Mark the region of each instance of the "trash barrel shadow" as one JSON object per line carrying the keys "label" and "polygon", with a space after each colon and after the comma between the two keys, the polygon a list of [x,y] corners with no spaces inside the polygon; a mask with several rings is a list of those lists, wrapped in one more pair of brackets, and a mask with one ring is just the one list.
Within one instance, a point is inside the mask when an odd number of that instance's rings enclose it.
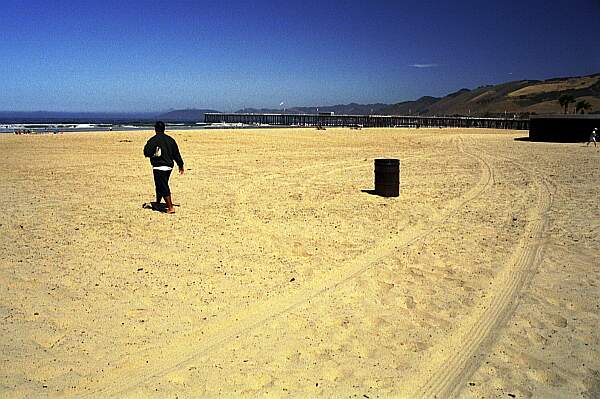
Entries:
{"label": "trash barrel shadow", "polygon": [[377,190],[371,189],[362,189],[361,192],[366,193],[368,194],[377,196],[378,195],[376,191]]}

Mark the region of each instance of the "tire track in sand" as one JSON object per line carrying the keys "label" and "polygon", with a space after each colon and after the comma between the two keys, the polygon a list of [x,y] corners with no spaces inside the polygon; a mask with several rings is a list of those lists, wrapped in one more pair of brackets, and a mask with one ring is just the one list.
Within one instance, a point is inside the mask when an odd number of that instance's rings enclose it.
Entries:
{"label": "tire track in sand", "polygon": [[551,183],[543,176],[532,172],[525,166],[511,159],[506,159],[527,173],[537,188],[537,202],[529,209],[528,216],[529,222],[519,240],[517,248],[507,265],[493,281],[490,295],[466,321],[462,323],[448,339],[439,344],[429,353],[429,363],[425,363],[425,368],[418,373],[416,380],[406,383],[409,392],[418,386],[417,392],[410,396],[425,398],[443,398],[456,397],[466,385],[468,379],[476,371],[484,357],[487,350],[491,348],[502,327],[513,314],[518,304],[518,295],[534,276],[541,258],[544,244],[543,236],[547,223],[547,213],[552,203]]}
{"label": "tire track in sand", "polygon": [[490,188],[493,180],[492,169],[489,163],[480,155],[464,150],[461,139],[457,138],[455,145],[458,151],[475,159],[479,163],[480,177],[476,184],[461,196],[448,201],[446,207],[433,220],[414,226],[395,237],[384,240],[361,255],[341,266],[335,271],[284,297],[272,298],[238,313],[238,317],[226,320],[218,331],[206,334],[200,330],[192,331],[185,337],[175,338],[164,346],[134,353],[112,365],[111,369],[104,369],[104,374],[90,381],[84,392],[66,392],[67,396],[80,398],[99,397],[122,397],[144,384],[190,365],[201,356],[220,349],[227,343],[310,301],[314,298],[337,287],[359,275],[398,249],[413,243],[435,232],[439,225],[453,215],[461,208]]}

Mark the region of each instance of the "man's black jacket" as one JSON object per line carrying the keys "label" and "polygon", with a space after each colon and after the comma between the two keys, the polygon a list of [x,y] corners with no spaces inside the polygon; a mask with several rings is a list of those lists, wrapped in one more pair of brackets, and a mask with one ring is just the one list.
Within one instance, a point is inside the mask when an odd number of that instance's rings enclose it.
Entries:
{"label": "man's black jacket", "polygon": [[[175,160],[179,168],[183,168],[184,163],[179,151],[176,141],[171,137],[163,133],[157,133],[156,135],[149,139],[144,148],[144,153],[145,157],[149,157],[153,167],[162,166],[168,166],[172,168]],[[154,156],[158,146],[161,150],[161,155],[157,157]]]}

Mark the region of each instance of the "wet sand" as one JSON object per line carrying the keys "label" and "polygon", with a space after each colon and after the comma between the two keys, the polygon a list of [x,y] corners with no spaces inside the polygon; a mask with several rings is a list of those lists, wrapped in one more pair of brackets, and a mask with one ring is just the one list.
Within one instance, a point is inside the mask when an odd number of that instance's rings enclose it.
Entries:
{"label": "wet sand", "polygon": [[[153,199],[152,174],[141,149],[151,132],[78,133],[46,136],[0,135],[0,188],[5,202],[0,231],[0,396],[11,398],[48,397],[171,397],[331,397],[596,398],[600,396],[600,215],[600,150],[578,144],[533,143],[516,139],[528,133],[471,129],[367,129],[359,130],[337,129],[234,130],[173,132],[189,171],[170,180],[177,214],[169,215],[141,208]],[[373,158],[401,158],[401,197],[381,198],[361,191],[373,188]]]}

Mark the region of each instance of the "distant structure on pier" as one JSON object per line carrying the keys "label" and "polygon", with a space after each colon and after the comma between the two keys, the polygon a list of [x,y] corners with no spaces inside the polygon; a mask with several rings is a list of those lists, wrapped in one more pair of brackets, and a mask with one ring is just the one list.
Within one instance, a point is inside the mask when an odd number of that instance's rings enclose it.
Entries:
{"label": "distant structure on pier", "polygon": [[352,127],[356,126],[367,127],[429,127],[484,128],[525,130],[529,128],[529,119],[457,117],[392,116],[372,115],[336,115],[332,113],[304,114],[267,114],[221,113],[205,113],[205,123],[215,123],[280,126],[303,126]]}

